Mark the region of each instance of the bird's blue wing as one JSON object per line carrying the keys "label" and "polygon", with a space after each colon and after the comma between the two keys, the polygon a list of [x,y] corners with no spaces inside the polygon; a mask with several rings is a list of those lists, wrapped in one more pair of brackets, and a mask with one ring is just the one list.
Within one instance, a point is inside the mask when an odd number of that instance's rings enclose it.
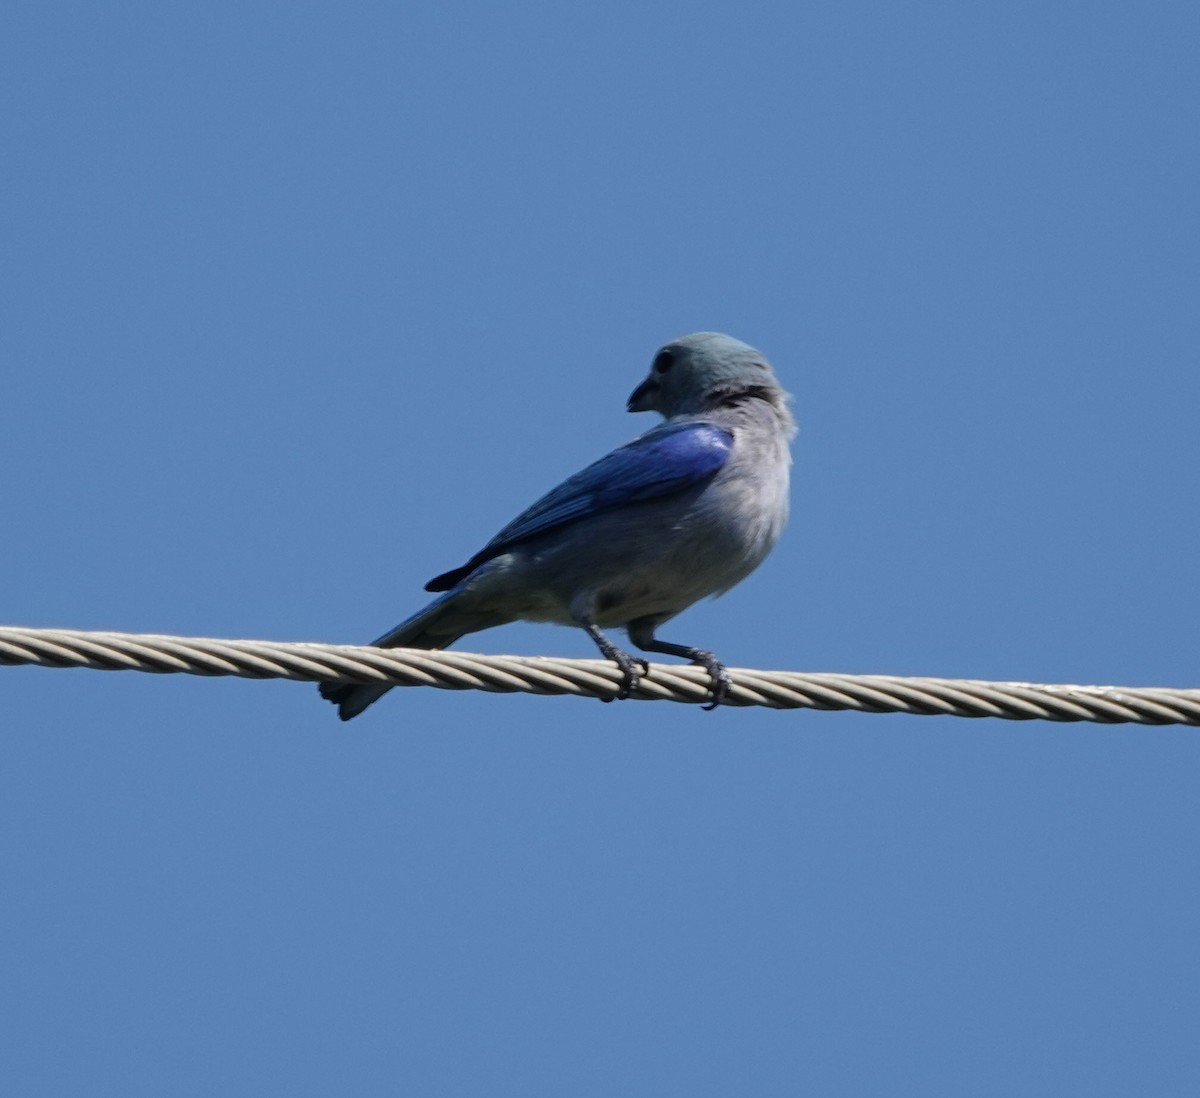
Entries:
{"label": "bird's blue wing", "polygon": [[432,591],[448,590],[481,565],[515,545],[585,517],[676,493],[708,480],[723,467],[732,449],[733,433],[712,423],[693,422],[660,427],[617,449],[563,482],[511,522],[464,566],[430,580],[425,589]]}

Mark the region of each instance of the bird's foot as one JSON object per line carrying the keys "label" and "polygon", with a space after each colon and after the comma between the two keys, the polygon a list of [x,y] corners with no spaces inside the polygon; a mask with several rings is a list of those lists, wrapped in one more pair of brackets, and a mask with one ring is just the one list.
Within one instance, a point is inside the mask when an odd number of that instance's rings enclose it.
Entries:
{"label": "bird's foot", "polygon": [[712,711],[722,704],[728,696],[733,684],[726,668],[712,652],[697,649],[693,651],[692,656],[693,662],[704,667],[708,671],[711,681],[712,700],[701,708],[707,711]]}
{"label": "bird's foot", "polygon": [[649,672],[649,663],[644,659],[633,657],[612,645],[611,650],[604,653],[606,657],[616,663],[623,676],[622,682],[615,696],[600,699],[606,703],[615,700],[626,700],[636,691],[643,676]]}
{"label": "bird's foot", "polygon": [[633,657],[619,648],[590,621],[585,618],[581,623],[604,657],[614,662],[622,672],[622,683],[613,697],[600,699],[605,702],[627,699],[636,691],[643,675],[649,673],[649,663],[644,659]]}

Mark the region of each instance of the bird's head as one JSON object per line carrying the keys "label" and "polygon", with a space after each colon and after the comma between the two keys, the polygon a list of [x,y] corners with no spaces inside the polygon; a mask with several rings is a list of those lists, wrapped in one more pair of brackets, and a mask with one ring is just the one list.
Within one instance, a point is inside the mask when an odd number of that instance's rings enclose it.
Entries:
{"label": "bird's head", "polygon": [[682,337],[666,344],[656,354],[648,376],[632,393],[628,402],[629,412],[656,411],[668,418],[701,413],[749,399],[762,398],[786,412],[787,395],[779,385],[765,356],[749,345],[724,334],[703,332]]}

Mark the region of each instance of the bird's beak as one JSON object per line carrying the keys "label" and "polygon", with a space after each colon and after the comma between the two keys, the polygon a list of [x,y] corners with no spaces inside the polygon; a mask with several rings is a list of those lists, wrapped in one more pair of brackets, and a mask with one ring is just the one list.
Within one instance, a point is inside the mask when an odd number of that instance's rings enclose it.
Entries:
{"label": "bird's beak", "polygon": [[654,409],[654,399],[659,389],[659,383],[651,378],[646,378],[633,392],[628,399],[627,411],[632,412],[650,411]]}

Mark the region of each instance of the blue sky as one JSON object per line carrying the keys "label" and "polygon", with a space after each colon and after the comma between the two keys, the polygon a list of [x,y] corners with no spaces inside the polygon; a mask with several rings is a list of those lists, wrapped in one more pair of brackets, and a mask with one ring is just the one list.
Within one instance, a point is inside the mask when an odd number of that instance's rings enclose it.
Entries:
{"label": "blue sky", "polygon": [[[0,12],[0,181],[4,611],[7,624],[350,642],[370,639],[422,604],[424,581],[463,560],[545,488],[650,424],[622,410],[660,342],[696,329],[723,329],[765,350],[796,399],[794,519],[773,557],[745,585],[679,618],[670,638],[713,647],[733,666],[1197,687],[1197,402],[1200,398],[1200,14],[1186,3],[662,4],[20,4]],[[1195,1094],[1200,1083],[1198,732],[670,706],[403,690],[346,727],[307,685],[0,668],[0,1079],[7,1094]],[[520,624],[470,639],[481,651],[592,655],[581,632]]]}

